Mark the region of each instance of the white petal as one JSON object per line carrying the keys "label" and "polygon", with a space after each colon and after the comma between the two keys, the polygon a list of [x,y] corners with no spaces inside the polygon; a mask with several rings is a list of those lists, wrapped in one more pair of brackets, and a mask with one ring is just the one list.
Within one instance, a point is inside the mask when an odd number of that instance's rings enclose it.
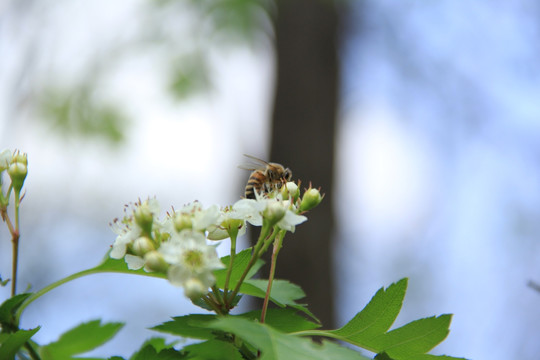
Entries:
{"label": "white petal", "polygon": [[130,270],[137,270],[143,267],[144,265],[144,259],[138,256],[128,254],[126,255],[125,256],[125,260]]}

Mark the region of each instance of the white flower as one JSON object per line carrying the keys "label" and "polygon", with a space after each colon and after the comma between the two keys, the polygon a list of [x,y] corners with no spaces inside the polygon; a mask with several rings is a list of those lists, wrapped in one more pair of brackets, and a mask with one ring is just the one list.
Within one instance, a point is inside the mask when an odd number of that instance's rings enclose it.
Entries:
{"label": "white flower", "polygon": [[138,203],[126,205],[124,209],[125,214],[123,220],[115,219],[110,227],[117,235],[110,254],[110,258],[120,259],[125,256],[130,245],[143,234],[143,229],[141,226],[149,225],[151,229],[160,229],[162,226],[158,218],[160,210],[159,204],[155,198],[148,199],[143,202],[139,201]]}
{"label": "white flower", "polygon": [[219,206],[214,205],[204,210],[202,206],[199,202],[195,201],[182,207],[182,209],[174,211],[165,222],[165,229],[169,232],[177,231],[178,232],[187,229],[192,228],[196,230],[203,231],[212,226],[219,224],[220,211]]}
{"label": "white flower", "polygon": [[262,214],[265,209],[267,204],[264,200],[246,199],[241,199],[234,204],[232,208],[233,213],[230,217],[235,216],[233,217],[237,219],[242,219],[246,221],[255,226],[262,226],[263,220]]}
{"label": "white flower", "polygon": [[114,244],[112,245],[112,249],[110,253],[110,257],[116,259],[122,259],[126,254],[128,244],[129,246],[136,239],[140,237],[141,233],[141,229],[137,226],[132,218],[124,218],[124,220],[122,221],[115,219],[111,225],[112,230],[117,234]]}
{"label": "white flower", "polygon": [[254,226],[262,226],[263,222],[263,217],[267,216],[276,219],[278,219],[276,225],[285,230],[292,232],[295,230],[295,226],[302,223],[308,219],[304,216],[296,214],[297,209],[287,200],[282,200],[281,196],[277,196],[276,198],[267,198],[256,194],[256,199],[242,199],[238,201],[233,205],[233,209],[239,218],[243,218]]}
{"label": "white flower", "polygon": [[234,237],[238,237],[244,235],[246,231],[245,223],[245,219],[236,211],[231,208],[233,207],[227,207],[221,210],[220,215],[218,222],[219,225],[215,225],[211,226],[207,229],[208,231],[207,239],[212,240],[222,240],[227,238],[231,236],[231,233],[235,233]]}
{"label": "white flower", "polygon": [[185,287],[190,284],[193,285],[193,278],[201,283],[205,291],[216,282],[212,272],[214,270],[224,268],[216,252],[215,247],[207,245],[205,237],[201,232],[192,230],[183,230],[179,233],[173,233],[168,241],[162,244],[158,250],[162,255],[164,260],[170,264],[167,275],[170,282],[174,285]]}
{"label": "white flower", "polygon": [[300,224],[306,221],[307,219],[308,218],[302,215],[299,215],[288,209],[284,216],[277,224],[279,228],[292,232],[296,231],[295,230],[295,226]]}

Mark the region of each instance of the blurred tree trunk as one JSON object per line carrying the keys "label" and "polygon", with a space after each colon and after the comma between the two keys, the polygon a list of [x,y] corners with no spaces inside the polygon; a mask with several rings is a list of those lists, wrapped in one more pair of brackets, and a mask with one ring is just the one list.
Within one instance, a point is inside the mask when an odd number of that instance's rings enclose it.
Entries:
{"label": "blurred tree trunk", "polygon": [[[277,13],[274,21],[276,37],[277,69],[277,80],[274,104],[270,159],[291,167],[294,179],[302,179],[306,188],[310,180],[316,188],[321,186],[324,193],[332,192],[332,179],[334,167],[334,137],[337,112],[339,71],[338,60],[338,13],[336,3],[329,0],[276,0]],[[306,300],[310,309],[322,322],[326,328],[334,325],[334,295],[331,239],[333,234],[333,220],[332,197],[328,196],[319,207],[310,212],[308,222],[297,227],[294,236],[285,236],[284,247],[279,256],[276,277],[287,279],[301,286],[307,294]]]}

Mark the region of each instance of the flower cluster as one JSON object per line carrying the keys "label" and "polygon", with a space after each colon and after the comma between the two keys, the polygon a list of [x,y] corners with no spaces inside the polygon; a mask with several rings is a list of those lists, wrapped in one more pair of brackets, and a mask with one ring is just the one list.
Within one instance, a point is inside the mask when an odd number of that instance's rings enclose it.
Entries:
{"label": "flower cluster", "polygon": [[256,199],[241,199],[231,206],[220,208],[217,204],[205,209],[198,201],[167,213],[164,219],[160,219],[160,208],[156,199],[149,199],[128,205],[124,208],[125,216],[121,219],[115,219],[111,225],[117,236],[110,252],[110,257],[117,259],[124,259],[131,270],[143,268],[147,271],[155,271],[164,273],[172,284],[183,287],[187,297],[196,298],[206,293],[215,283],[213,272],[224,267],[217,254],[215,245],[208,242],[230,238],[234,240],[245,232],[246,222],[256,226],[276,227],[283,230],[294,232],[295,226],[307,220],[301,213],[317,205],[323,199],[317,189],[308,188],[301,199],[298,186],[291,182],[271,194],[256,194]]}

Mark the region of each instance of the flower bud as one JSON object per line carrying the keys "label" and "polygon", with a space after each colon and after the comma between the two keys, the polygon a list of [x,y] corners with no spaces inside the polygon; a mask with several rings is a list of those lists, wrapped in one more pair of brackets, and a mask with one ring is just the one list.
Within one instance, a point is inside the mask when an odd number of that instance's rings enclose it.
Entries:
{"label": "flower bud", "polygon": [[132,250],[134,254],[142,257],[143,256],[147,253],[151,251],[155,250],[155,248],[154,244],[151,239],[145,236],[143,236],[136,239],[135,240],[132,245]]}
{"label": "flower bud", "polygon": [[13,155],[12,158],[12,163],[20,163],[25,165],[26,166],[28,165],[27,156],[27,154],[26,153],[22,153],[17,150]]}
{"label": "flower bud", "polygon": [[147,202],[145,202],[136,207],[134,213],[134,217],[137,224],[143,231],[144,233],[149,234],[151,233],[154,216]]}
{"label": "flower bud", "polygon": [[310,187],[304,194],[300,205],[299,211],[302,212],[310,210],[318,205],[322,200],[323,196],[321,196],[320,191],[316,189]]}
{"label": "flower bud", "polygon": [[14,190],[19,191],[21,190],[28,172],[27,165],[23,163],[19,162],[13,162],[8,169],[8,173],[11,179]]}
{"label": "flower bud", "polygon": [[196,278],[190,278],[183,284],[184,290],[184,294],[191,299],[196,299],[201,296],[205,294],[209,288],[205,288],[204,284],[198,279]]}
{"label": "flower bud", "polygon": [[153,251],[148,252],[144,255],[145,265],[145,269],[149,271],[153,271],[157,272],[166,273],[169,267],[169,265],[164,259],[162,255],[157,251],[153,250]]}
{"label": "flower bud", "polygon": [[179,232],[185,229],[191,229],[192,227],[192,223],[193,219],[191,215],[186,214],[182,213],[176,213],[173,220],[174,226],[176,231]]}
{"label": "flower bud", "polygon": [[291,197],[295,202],[298,197],[300,192],[297,184],[293,182],[287,182],[284,187],[283,185],[281,188],[281,193],[283,200],[287,200]]}
{"label": "flower bud", "polygon": [[267,206],[263,213],[263,218],[267,221],[269,226],[272,226],[281,220],[285,215],[288,208],[278,201],[270,201]]}

